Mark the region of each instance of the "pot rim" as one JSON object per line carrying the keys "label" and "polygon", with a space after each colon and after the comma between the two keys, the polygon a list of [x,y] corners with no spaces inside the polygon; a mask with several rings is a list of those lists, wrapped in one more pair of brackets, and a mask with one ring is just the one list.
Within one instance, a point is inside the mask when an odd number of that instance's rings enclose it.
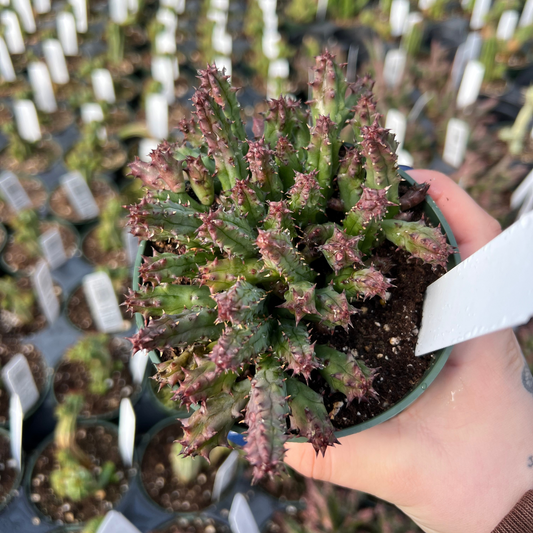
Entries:
{"label": "pot rim", "polygon": [[[21,463],[21,467],[16,476],[12,487],[8,493],[4,502],[0,503],[0,512],[4,510],[5,508],[13,498],[15,496],[16,492],[21,485],[23,481],[25,474],[25,455],[22,450]],[[11,436],[9,431],[4,427],[0,427],[0,434],[1,434],[11,440]]]}

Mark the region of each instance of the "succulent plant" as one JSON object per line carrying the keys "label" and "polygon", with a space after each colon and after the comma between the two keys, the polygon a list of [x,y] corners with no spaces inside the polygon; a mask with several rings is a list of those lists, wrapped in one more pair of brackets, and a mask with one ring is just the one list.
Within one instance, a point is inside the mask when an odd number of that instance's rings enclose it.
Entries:
{"label": "succulent plant", "polygon": [[[360,119],[360,102],[369,92],[367,79],[348,85],[342,71],[327,52],[317,58],[309,112],[291,99],[270,100],[263,132],[253,141],[246,139],[238,102],[227,78],[212,65],[200,73],[200,86],[193,98],[196,123],[188,124],[184,142],[173,145],[164,144],[152,154],[150,164],[133,163],[132,170],[149,189],[139,204],[130,207],[129,223],[132,233],[163,250],[145,259],[139,273],[146,284],[127,298],[128,309],[143,315],[146,325],[131,338],[134,348],[163,351],[167,359],[158,366],[159,383],[177,387],[175,397],[184,405],[198,404],[198,409],[184,422],[183,455],[208,455],[215,446],[227,444],[227,434],[234,424],[243,419],[248,426],[245,450],[257,480],[282,468],[285,441],[292,435],[305,436],[321,454],[337,441],[321,394],[311,388],[312,376],[320,376],[332,390],[345,394],[348,401],[363,401],[375,395],[372,384],[375,371],[366,367],[352,350],[344,352],[316,343],[316,331],[333,333],[336,326],[349,330],[359,311],[354,303],[377,296],[386,300],[391,281],[374,266],[372,249],[387,238],[412,255],[435,266],[444,266],[452,250],[439,228],[430,228],[424,221],[408,222],[393,218],[400,212],[399,181],[393,137],[381,126],[377,115]],[[359,143],[347,150],[339,139],[339,132],[350,124]]]}
{"label": "succulent plant", "polygon": [[182,446],[179,442],[175,442],[172,446],[169,456],[174,476],[183,484],[189,484],[194,481],[195,481],[198,475],[208,464],[205,458],[201,457],[186,457],[181,454]]}
{"label": "succulent plant", "polygon": [[2,312],[2,319],[5,323],[12,322],[13,327],[18,327],[30,324],[34,318],[35,297],[31,289],[21,289],[15,278],[5,276],[0,278],[0,311],[7,313],[6,317]]}
{"label": "succulent plant", "polygon": [[8,139],[8,146],[9,154],[18,162],[22,162],[28,159],[35,153],[36,143],[32,143],[22,138],[18,132],[14,121],[9,121],[1,126],[2,131]]}
{"label": "succulent plant", "polygon": [[91,122],[83,126],[80,140],[76,144],[68,153],[65,160],[67,167],[71,170],[80,172],[86,181],[90,182],[98,171],[101,169],[103,157],[101,147],[101,142],[99,138],[99,134],[101,130],[101,124],[97,122]]}
{"label": "succulent plant", "polygon": [[116,251],[123,249],[122,225],[121,220],[125,213],[119,198],[114,197],[109,200],[101,211],[99,223],[95,230],[95,233],[98,243],[100,249],[105,252]]}
{"label": "succulent plant", "polygon": [[34,258],[41,255],[41,248],[39,242],[40,231],[39,226],[40,222],[37,213],[32,209],[25,209],[18,213],[12,223],[14,231],[13,237],[13,241],[22,247],[29,258]]}

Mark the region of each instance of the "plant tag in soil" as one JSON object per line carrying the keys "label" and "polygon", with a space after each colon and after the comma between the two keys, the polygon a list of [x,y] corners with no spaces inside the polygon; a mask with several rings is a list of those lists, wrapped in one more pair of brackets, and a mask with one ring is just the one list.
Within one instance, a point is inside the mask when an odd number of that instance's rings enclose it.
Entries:
{"label": "plant tag in soil", "polygon": [[16,12],[6,9],[1,12],[1,21],[4,28],[4,36],[8,47],[11,54],[22,54],[25,50],[24,40]]}
{"label": "plant tag in soil", "polygon": [[515,10],[508,10],[503,12],[500,18],[499,23],[497,29],[496,35],[498,39],[506,41],[510,40],[513,36],[517,26],[519,18],[519,13]]}
{"label": "plant tag in soil", "polygon": [[156,53],[159,54],[167,54],[172,55],[176,53],[176,42],[175,31],[170,31],[166,30],[157,34],[155,43]]}
{"label": "plant tag in soil", "polygon": [[9,361],[2,369],[2,380],[9,392],[10,396],[16,395],[20,398],[23,414],[26,414],[35,404],[39,398],[39,393],[26,357],[21,354],[17,354],[9,360]]}
{"label": "plant tag in soil", "polygon": [[57,104],[54,93],[51,78],[47,67],[44,62],[33,62],[28,65],[28,73],[29,79],[33,92],[36,106],[41,111],[48,113],[53,113],[57,111]]}
{"label": "plant tag in soil", "polygon": [[434,4],[436,0],[419,0],[418,5],[419,9],[423,10],[427,10],[428,9]]}
{"label": "plant tag in soil", "polygon": [[281,35],[276,31],[270,31],[272,32],[265,33],[262,38],[262,49],[264,54],[268,59],[273,60],[277,59],[279,56],[279,44],[281,40]]}
{"label": "plant tag in soil", "polygon": [[42,44],[44,56],[53,82],[59,85],[63,85],[69,82],[69,75],[67,66],[61,43],[56,39],[47,39]]}
{"label": "plant tag in soil", "polygon": [[387,113],[386,119],[386,123],[385,128],[390,129],[395,136],[398,146],[397,152],[402,149],[405,138],[406,126],[406,119],[405,115],[401,112],[395,109],[390,109]]}
{"label": "plant tag in soil", "polygon": [[79,217],[83,220],[88,220],[97,217],[99,213],[99,209],[97,204],[87,183],[79,172],[76,171],[65,174],[60,178],[60,182],[68,197],[69,201]]}
{"label": "plant tag in soil", "polygon": [[316,19],[316,20],[320,22],[325,21],[329,2],[329,0],[318,0],[317,6]]}
{"label": "plant tag in soil", "polygon": [[533,209],[533,169],[520,184],[513,193],[510,200],[510,205],[513,210],[515,210],[521,207],[518,214],[518,218]]}
{"label": "plant tag in soil", "polygon": [[289,64],[287,59],[281,58],[270,62],[268,72],[268,78],[273,79],[288,79],[290,70]]}
{"label": "plant tag in soil", "polygon": [[25,32],[31,34],[35,33],[36,27],[35,20],[30,0],[12,0],[12,4],[15,10],[18,14],[23,27]]}
{"label": "plant tag in soil", "polygon": [[109,0],[109,15],[111,20],[117,24],[122,24],[127,20],[128,16],[128,0]]}
{"label": "plant tag in soil", "polygon": [[159,144],[159,140],[146,138],[141,140],[139,143],[139,148],[138,155],[141,160],[145,162],[151,162],[150,153],[157,148]]}
{"label": "plant tag in soil", "polygon": [[414,160],[411,154],[405,150],[402,149],[397,151],[398,161],[398,165],[413,167],[414,165]]}
{"label": "plant tag in soil", "polygon": [[9,52],[8,48],[3,38],[0,35],[0,76],[3,80],[7,82],[12,82],[16,80],[16,76],[11,58]]}
{"label": "plant tag in soil", "polygon": [[166,30],[170,33],[174,34],[177,29],[178,23],[178,19],[176,13],[170,9],[164,8],[160,8],[156,14],[157,21],[164,25]]}
{"label": "plant tag in soil", "polygon": [[129,366],[130,372],[132,376],[133,382],[137,384],[141,384],[143,380],[149,358],[146,350],[140,350],[131,357],[129,361]]}
{"label": "plant tag in soil", "polygon": [[126,252],[127,260],[129,265],[133,265],[136,258],[139,245],[139,238],[136,236],[130,233],[129,228],[125,228],[123,231],[123,237],[124,247]]}
{"label": "plant tag in soil", "polygon": [[231,484],[236,476],[239,462],[239,453],[234,449],[218,469],[215,478],[212,494],[212,501],[214,502],[219,501],[222,495]]}
{"label": "plant tag in soil", "polygon": [[470,60],[466,66],[462,81],[458,92],[456,104],[458,109],[463,109],[475,103],[478,97],[485,71],[484,66],[478,61]]}
{"label": "plant tag in soil", "polygon": [[459,119],[451,118],[448,123],[446,132],[445,143],[443,154],[443,160],[450,165],[456,168],[459,168],[463,162],[466,151],[469,134],[469,128],[466,122]]}
{"label": "plant tag in soil", "polygon": [[470,32],[465,42],[465,57],[466,61],[479,59],[483,43],[483,40],[479,32]]}
{"label": "plant tag in soil", "polygon": [[391,4],[390,15],[390,28],[392,37],[398,37],[403,35],[406,27],[406,23],[409,12],[410,7],[409,0],[393,0]]}
{"label": "plant tag in soil", "polygon": [[482,28],[485,24],[485,18],[489,11],[491,6],[492,0],[475,0],[475,1],[470,21],[470,27],[474,30],[478,30]]}
{"label": "plant tag in soil", "polygon": [[213,29],[212,38],[212,44],[214,51],[223,55],[231,55],[233,46],[232,39],[231,35],[227,33],[225,28],[218,25],[215,25]]}
{"label": "plant tag in soil", "polygon": [[106,272],[95,272],[87,275],[83,279],[83,290],[90,308],[92,317],[98,330],[104,333],[118,332],[124,329],[124,323],[111,280]]}
{"label": "plant tag in soil", "polygon": [[9,171],[0,172],[0,187],[1,195],[16,212],[33,207],[32,206],[32,202],[20,182],[16,175]]}
{"label": "plant tag in soil", "polygon": [[347,60],[346,77],[346,81],[349,83],[354,83],[356,79],[357,66],[359,53],[359,47],[354,45],[350,45],[348,52]]}
{"label": "plant tag in soil", "polygon": [[152,78],[161,83],[162,85],[162,92],[165,96],[169,105],[173,104],[175,100],[174,71],[171,57],[159,56],[154,56],[151,60],[151,70]]}
{"label": "plant tag in soil", "polygon": [[33,101],[29,100],[18,100],[13,103],[13,109],[18,133],[23,139],[31,143],[39,141],[42,137],[37,112]]}
{"label": "plant tag in soil", "polygon": [[86,0],[69,0],[70,5],[72,6],[76,22],[76,28],[78,33],[86,33],[88,29],[88,23],[87,4]]}
{"label": "plant tag in soil", "polygon": [[168,137],[168,104],[166,96],[164,94],[152,93],[147,96],[145,101],[146,111],[146,120],[149,133],[153,138],[161,140]]}
{"label": "plant tag in soil", "polygon": [[106,515],[96,532],[97,533],[140,533],[139,529],[138,529],[118,511],[110,510]]}
{"label": "plant tag in soil", "polygon": [[64,264],[67,260],[67,258],[59,230],[56,228],[51,228],[39,237],[39,243],[44,256],[51,270],[54,270]]}
{"label": "plant tag in soil", "polygon": [[129,13],[134,14],[135,14],[138,12],[139,8],[139,0],[127,0],[127,4]]}
{"label": "plant tag in soil", "polygon": [[217,56],[214,60],[216,66],[218,70],[225,73],[225,75],[229,76],[231,79],[232,71],[232,65],[231,58],[229,57],[221,56]]}
{"label": "plant tag in soil", "polygon": [[48,324],[53,324],[59,315],[60,309],[60,304],[56,294],[53,282],[48,265],[45,261],[40,261],[32,275],[32,283],[40,306],[47,320]]}
{"label": "plant tag in soil", "polygon": [[415,355],[421,355],[502,329],[515,327],[526,323],[533,315],[533,229],[533,212],[527,214],[483,247],[429,286],[425,295],[421,326],[416,348]]}
{"label": "plant tag in soil", "polygon": [[[164,7],[168,7],[174,10],[177,14],[181,14],[184,13],[186,5],[186,0],[161,0],[160,5]],[[226,2],[228,6],[229,6],[229,2]]]}
{"label": "plant tag in soil", "polygon": [[221,26],[225,27],[227,26],[228,12],[219,10],[211,7],[207,14],[207,19]]}
{"label": "plant tag in soil", "polygon": [[527,0],[523,9],[519,22],[518,27],[524,27],[529,26],[533,21],[533,0]]}
{"label": "plant tag in soil", "polygon": [[[80,109],[82,121],[86,124],[93,122],[104,122],[104,116],[102,108],[99,103],[83,103]],[[107,140],[107,133],[106,128],[103,126],[98,130],[97,135],[100,140]]]}
{"label": "plant tag in soil", "polygon": [[118,444],[121,457],[126,466],[131,467],[133,463],[134,445],[135,438],[136,420],[135,413],[131,402],[129,398],[122,398],[120,403],[119,418]]}
{"label": "plant tag in soil", "polygon": [[390,88],[395,88],[400,82],[403,76],[406,60],[406,52],[402,49],[392,49],[387,52],[384,62],[384,70],[383,74],[386,85]]}
{"label": "plant tag in soil", "polygon": [[63,49],[65,55],[70,57],[79,55],[76,27],[76,21],[73,14],[69,12],[61,12],[57,15],[56,24],[58,37]]}
{"label": "plant tag in soil", "polygon": [[110,72],[106,69],[94,69],[91,75],[92,86],[96,99],[100,101],[104,101],[111,104],[115,103],[116,100],[113,82]]}
{"label": "plant tag in soil", "polygon": [[33,0],[33,5],[36,13],[40,14],[44,14],[50,12],[51,8],[51,0]]}
{"label": "plant tag in soil", "polygon": [[179,78],[180,74],[179,65],[177,57],[174,56],[172,59],[172,66],[173,70],[174,80],[176,80]]}
{"label": "plant tag in soil", "polygon": [[15,394],[10,397],[9,410],[10,434],[10,449],[12,458],[15,460],[17,469],[20,471],[22,467],[22,440],[23,422],[24,414],[22,408],[20,398]]}
{"label": "plant tag in soil", "polygon": [[250,508],[247,500],[243,494],[237,493],[233,499],[228,518],[232,533],[260,533],[259,529]]}

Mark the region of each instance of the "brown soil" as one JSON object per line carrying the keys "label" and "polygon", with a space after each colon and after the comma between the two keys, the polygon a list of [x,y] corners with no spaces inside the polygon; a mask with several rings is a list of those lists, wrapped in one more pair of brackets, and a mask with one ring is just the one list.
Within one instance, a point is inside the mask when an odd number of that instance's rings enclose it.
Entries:
{"label": "brown soil", "polygon": [[[50,208],[56,216],[63,218],[71,222],[76,223],[83,222],[74,210],[69,201],[66,193],[62,187],[57,187],[52,193],[50,197]],[[105,180],[99,179],[93,179],[89,184],[90,189],[100,210],[103,209],[108,200],[116,196],[116,192]]]}
{"label": "brown soil", "polygon": [[211,492],[213,487],[216,469],[210,468],[206,471],[199,474],[195,483],[188,486],[182,483],[173,475],[169,457],[173,443],[182,436],[183,431],[180,423],[176,423],[165,427],[154,436],[147,447],[142,460],[141,471],[141,476],[144,487],[150,497],[159,505],[170,512],[196,512],[211,504]]}
{"label": "brown soil", "polygon": [[[120,267],[129,266],[125,249],[115,250],[111,250],[106,252],[101,249],[96,233],[96,227],[88,233],[83,242],[82,247],[83,254],[90,263],[94,265],[104,265],[114,269]],[[124,219],[124,224],[121,224],[122,228],[126,224]]]}
{"label": "brown soil", "polygon": [[[7,98],[11,97],[19,91],[28,87],[28,83],[23,79],[19,77],[13,82],[9,83],[2,83],[0,86],[0,98]],[[27,61],[24,53],[19,55],[13,55],[11,56],[15,72],[20,72],[21,69],[24,68]],[[15,64],[19,62],[19,65]]]}
{"label": "brown soil", "polygon": [[[282,473],[281,475],[270,478],[268,477],[260,481],[259,486],[264,490],[280,501],[298,501],[303,497],[306,488],[304,478],[297,473],[291,470],[289,473]],[[252,475],[252,471],[250,468],[246,475],[251,481]]]}
{"label": "brown soil", "polygon": [[125,108],[117,107],[110,110],[106,118],[106,126],[105,124],[107,135],[111,137],[114,135],[124,126],[131,122],[131,115],[129,111]]}
{"label": "brown soil", "polygon": [[[14,242],[11,238],[5,248],[3,257],[6,264],[15,272],[29,273],[41,259],[41,255],[34,257],[29,257],[24,246]],[[77,236],[69,227],[59,223],[46,221],[40,224],[40,230],[41,234],[52,228],[57,228],[60,234],[67,258],[73,257],[77,250]]]}
{"label": "brown soil", "polygon": [[135,98],[140,92],[140,85],[127,78],[121,78],[113,80],[116,94],[117,101],[125,102],[129,102]]}
{"label": "brown soil", "polygon": [[3,150],[0,154],[0,167],[4,170],[9,170],[15,173],[24,173],[32,175],[36,175],[46,171],[58,160],[61,155],[61,149],[59,145],[52,141],[42,140],[34,148],[30,157],[22,161],[18,161],[10,154],[8,149]]}
{"label": "brown soil", "polygon": [[128,364],[131,356],[131,344],[123,338],[110,338],[109,347],[115,368],[110,377],[110,386],[106,394],[100,395],[89,392],[89,385],[91,381],[90,372],[84,364],[78,361],[71,361],[63,360],[57,368],[54,378],[54,393],[59,403],[63,403],[65,395],[75,392],[81,392],[85,400],[80,416],[87,417],[106,414],[118,409],[122,398],[129,398],[141,388],[133,384]]}
{"label": "brown soil", "polygon": [[14,484],[17,477],[16,462],[12,459],[10,445],[10,439],[0,433],[0,505],[5,502],[12,488],[14,488]]}
{"label": "brown soil", "polygon": [[85,453],[91,457],[95,466],[95,473],[107,461],[112,461],[116,466],[116,473],[121,480],[117,483],[112,483],[92,497],[76,502],[56,496],[50,485],[49,477],[52,470],[57,468],[55,457],[55,446],[53,442],[47,446],[37,460],[32,473],[31,490],[30,498],[42,513],[58,523],[73,523],[84,522],[96,516],[104,514],[117,504],[123,493],[128,490],[127,471],[122,462],[119,451],[117,433],[101,425],[78,427],[76,434],[76,441]]}
{"label": "brown soil", "polygon": [[0,224],[0,251],[2,250],[4,245],[7,240],[7,231],[4,226],[1,226]]}
{"label": "brown soil", "polygon": [[51,135],[58,134],[66,130],[74,121],[74,114],[69,109],[63,108],[58,108],[57,112],[50,114],[41,113],[40,120],[40,124],[42,133]]}
{"label": "brown soil", "polygon": [[57,102],[68,102],[71,97],[82,91],[86,88],[85,84],[78,80],[72,78],[72,74],[76,69],[71,67],[71,60],[75,61],[82,58],[70,57],[72,58],[66,58],[67,62],[68,70],[71,76],[70,80],[67,84],[59,85],[55,84],[54,89],[56,96]]}
{"label": "brown soil", "polygon": [[[0,365],[2,368],[16,355],[20,353],[25,356],[27,360],[38,390],[42,392],[45,387],[47,378],[47,369],[41,353],[31,344],[21,344],[11,337],[0,341]],[[0,424],[5,424],[9,418],[9,411],[10,395],[6,389],[0,387]]]}
{"label": "brown soil", "polygon": [[181,517],[176,519],[174,523],[162,529],[153,530],[152,533],[230,533],[229,527],[220,523],[216,523],[213,519],[200,517],[190,518]]}
{"label": "brown soil", "polygon": [[123,145],[117,139],[111,139],[104,145],[103,150],[102,169],[109,171],[115,171],[121,168],[126,164],[127,158],[127,152]]}
{"label": "brown soil", "polygon": [[[26,192],[32,203],[32,207],[37,210],[44,206],[48,197],[48,192],[45,186],[41,180],[34,178],[18,178],[23,188]],[[16,214],[9,204],[0,198],[0,222],[8,223],[13,220]]]}

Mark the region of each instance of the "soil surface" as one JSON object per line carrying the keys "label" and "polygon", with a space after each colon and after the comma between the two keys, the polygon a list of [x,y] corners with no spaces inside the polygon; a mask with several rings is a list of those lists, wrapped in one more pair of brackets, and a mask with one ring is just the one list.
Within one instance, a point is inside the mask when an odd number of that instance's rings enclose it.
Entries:
{"label": "soil surface", "polygon": [[59,107],[55,113],[49,114],[43,114],[40,126],[42,133],[53,135],[61,133],[74,123],[74,114],[68,109]]}
{"label": "soil surface", "polygon": [[61,155],[61,149],[59,145],[52,141],[42,140],[34,148],[30,156],[22,161],[18,161],[11,155],[7,149],[0,152],[0,167],[4,170],[10,170],[16,174],[21,173],[36,175],[42,173],[48,169],[58,160]]}
{"label": "soil surface", "polygon": [[[33,178],[19,178],[20,183],[31,201],[33,209],[37,210],[44,206],[48,197],[48,192],[45,186],[41,180]],[[11,208],[9,204],[0,198],[0,222],[9,223],[16,215],[15,211]]]}
{"label": "soil surface", "polygon": [[[283,473],[274,477],[267,477],[259,482],[259,487],[260,487],[277,499],[284,502],[291,501],[299,501],[305,493],[305,479],[300,475],[291,469],[289,473]],[[252,471],[250,468],[246,474],[251,481],[252,475]]]}
{"label": "soil surface", "polygon": [[128,364],[131,356],[131,345],[127,340],[119,338],[111,338],[109,344],[110,353],[115,364],[115,368],[110,377],[109,388],[106,394],[100,395],[89,392],[89,385],[91,381],[90,372],[84,364],[78,361],[70,361],[64,360],[59,364],[54,377],[54,393],[59,403],[63,402],[66,394],[77,392],[81,392],[85,400],[80,416],[87,417],[109,413],[119,408],[121,399],[130,397],[136,392],[140,391],[140,387],[133,384]]}
{"label": "soil surface", "polygon": [[125,165],[128,157],[127,152],[123,145],[115,139],[111,139],[104,145],[103,149],[102,168],[106,171],[116,171]]}
{"label": "soil surface", "polygon": [[48,445],[37,459],[32,473],[30,498],[42,513],[58,523],[71,523],[84,522],[96,516],[104,514],[116,505],[128,488],[128,472],[121,459],[118,446],[118,436],[108,428],[100,425],[79,427],[76,433],[76,441],[81,448],[93,461],[96,472],[107,461],[112,461],[116,466],[116,474],[121,480],[117,483],[111,483],[93,496],[84,500],[76,502],[56,496],[51,487],[49,479],[51,471],[57,468],[55,457],[55,446],[53,442]]}
{"label": "soil surface", "polygon": [[6,500],[12,488],[14,488],[14,484],[17,476],[16,463],[11,457],[10,440],[2,434],[0,434],[0,504],[3,504]]}
{"label": "soil surface", "polygon": [[211,518],[201,518],[203,517],[189,518],[183,517],[176,519],[175,523],[163,528],[159,528],[154,530],[150,533],[230,533],[230,528],[225,525],[217,523]]}
{"label": "soil surface", "polygon": [[[127,254],[125,249],[105,251],[101,249],[99,241],[97,237],[97,228],[93,228],[87,235],[83,241],[82,246],[83,253],[89,262],[94,265],[104,265],[113,269],[121,267],[128,266],[128,261]],[[125,218],[121,226],[124,227],[126,221]]]}
{"label": "soil surface", "polygon": [[131,122],[131,113],[127,108],[117,107],[116,108],[110,109],[106,118],[106,122],[105,126],[107,134],[110,137],[114,135],[124,126]]}
{"label": "soil surface", "polygon": [[0,226],[0,251],[1,251],[4,245],[7,240],[7,230],[2,226]]}

